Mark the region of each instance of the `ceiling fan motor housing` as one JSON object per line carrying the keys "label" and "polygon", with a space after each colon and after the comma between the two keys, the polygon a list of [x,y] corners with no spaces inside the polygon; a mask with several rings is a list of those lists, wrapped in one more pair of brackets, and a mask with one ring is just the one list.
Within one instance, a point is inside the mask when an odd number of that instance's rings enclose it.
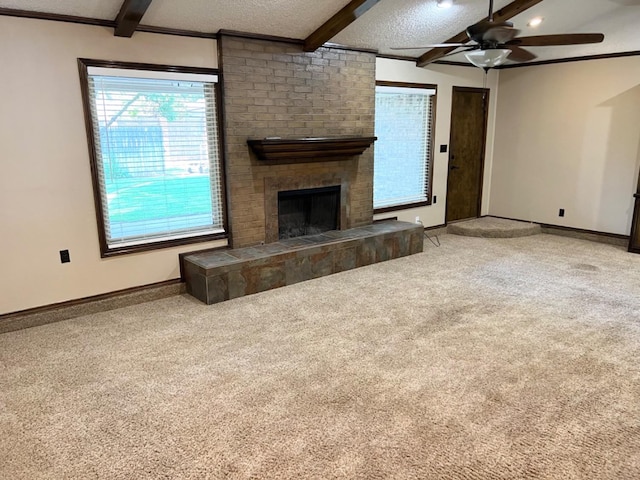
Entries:
{"label": "ceiling fan motor housing", "polygon": [[484,20],[476,24],[469,26],[466,30],[468,37],[473,41],[487,48],[494,48],[499,44],[507,42],[516,36],[519,32],[519,30],[513,28],[513,22],[502,22],[496,23],[489,20]]}

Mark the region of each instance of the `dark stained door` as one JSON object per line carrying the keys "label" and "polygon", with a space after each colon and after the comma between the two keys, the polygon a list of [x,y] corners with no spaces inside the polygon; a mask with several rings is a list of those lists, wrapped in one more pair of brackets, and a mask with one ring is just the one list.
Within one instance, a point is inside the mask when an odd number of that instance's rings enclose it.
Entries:
{"label": "dark stained door", "polygon": [[634,209],[633,213],[629,244],[628,249],[629,252],[640,253],[640,174],[639,174],[636,193],[634,195]]}
{"label": "dark stained door", "polygon": [[486,142],[487,110],[489,93],[488,89],[459,87],[454,87],[453,92],[449,152],[449,166],[447,188],[446,221],[450,222],[456,220],[479,217],[480,213],[485,146]]}

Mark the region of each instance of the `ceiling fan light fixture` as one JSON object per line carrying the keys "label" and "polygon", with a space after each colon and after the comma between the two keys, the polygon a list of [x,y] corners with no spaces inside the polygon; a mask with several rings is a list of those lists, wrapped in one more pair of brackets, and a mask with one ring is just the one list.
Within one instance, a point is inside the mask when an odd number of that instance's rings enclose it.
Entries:
{"label": "ceiling fan light fixture", "polygon": [[482,50],[475,50],[465,53],[465,56],[469,62],[480,68],[492,68],[503,64],[511,52],[511,49],[486,49]]}
{"label": "ceiling fan light fixture", "polygon": [[437,6],[444,9],[449,8],[453,5],[453,0],[437,0]]}

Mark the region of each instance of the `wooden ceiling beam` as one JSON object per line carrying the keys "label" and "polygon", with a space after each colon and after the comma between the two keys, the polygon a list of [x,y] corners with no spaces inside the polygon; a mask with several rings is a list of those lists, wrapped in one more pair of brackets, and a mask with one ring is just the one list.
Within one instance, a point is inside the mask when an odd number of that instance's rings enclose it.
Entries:
{"label": "wooden ceiling beam", "polygon": [[[543,0],[516,0],[494,13],[494,22],[503,22],[508,20],[534,6]],[[439,48],[430,50],[419,57],[416,63],[418,67],[423,67],[454,51],[457,47],[450,47],[448,48]],[[445,41],[440,43],[467,43],[469,40],[465,30]],[[487,19],[485,16],[477,22]]]}
{"label": "wooden ceiling beam", "polygon": [[381,0],[351,0],[348,4],[304,40],[304,51],[314,51],[336,35],[378,3]]}
{"label": "wooden ceiling beam", "polygon": [[153,0],[124,0],[122,6],[116,19],[116,23],[114,35],[121,37],[132,37],[138,26],[143,16]]}

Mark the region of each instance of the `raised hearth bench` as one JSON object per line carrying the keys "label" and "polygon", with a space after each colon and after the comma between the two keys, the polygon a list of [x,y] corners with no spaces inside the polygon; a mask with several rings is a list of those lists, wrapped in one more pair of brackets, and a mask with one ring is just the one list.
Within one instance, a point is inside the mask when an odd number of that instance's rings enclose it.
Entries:
{"label": "raised hearth bench", "polygon": [[187,292],[207,304],[211,304],[296,283],[307,280],[413,254],[423,251],[423,225],[397,221],[389,221],[350,229],[325,232],[321,234],[291,238],[268,244],[243,248],[189,253],[182,256],[183,272]]}

